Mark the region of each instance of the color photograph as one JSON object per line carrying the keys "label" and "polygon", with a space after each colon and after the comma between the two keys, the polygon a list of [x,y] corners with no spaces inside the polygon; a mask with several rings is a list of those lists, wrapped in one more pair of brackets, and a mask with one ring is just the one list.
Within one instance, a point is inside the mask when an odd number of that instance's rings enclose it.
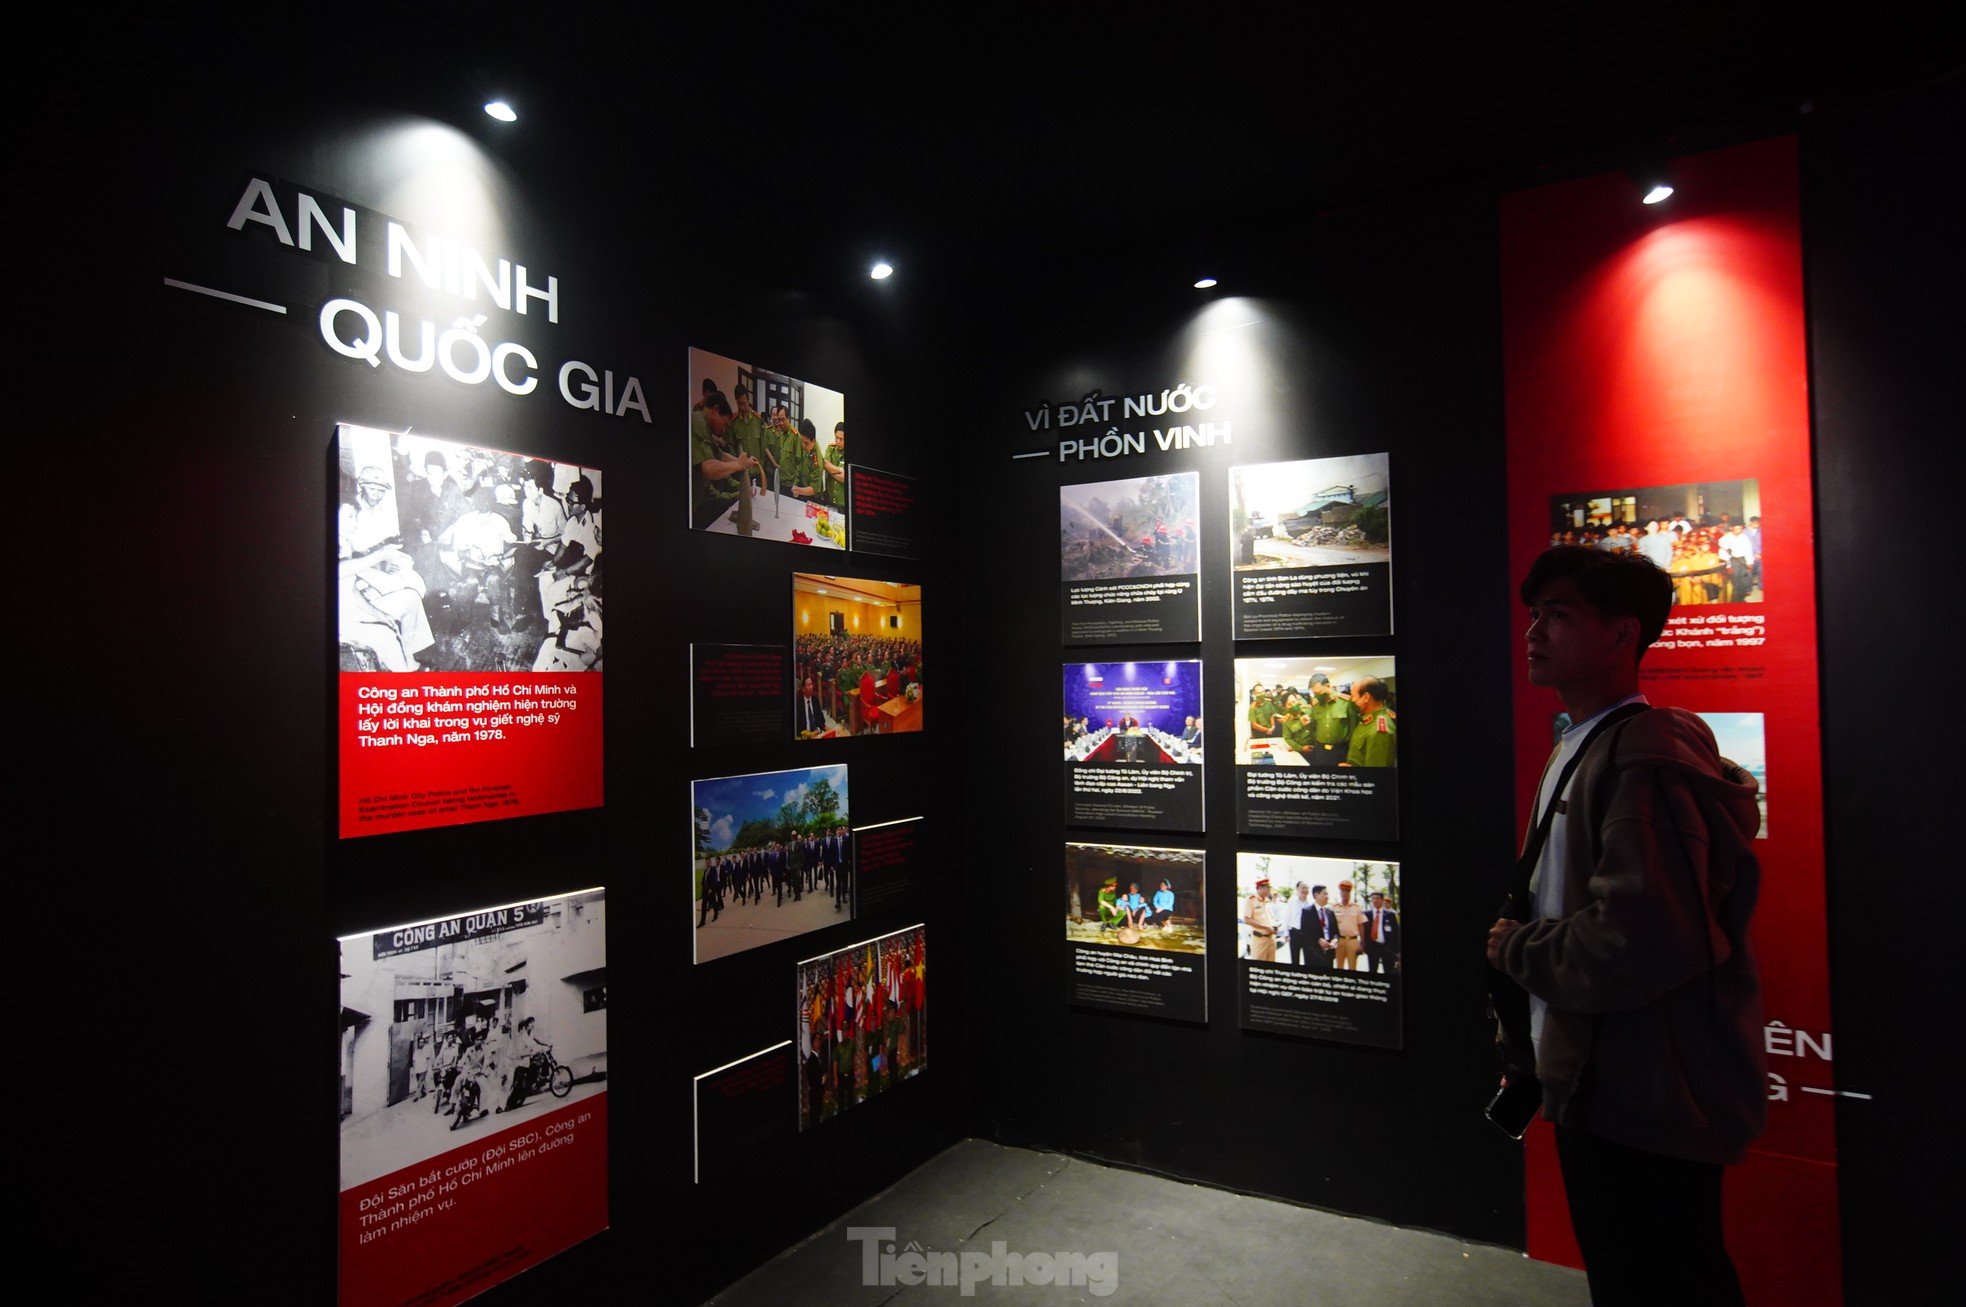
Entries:
{"label": "color photograph", "polygon": [[1551,496],[1549,544],[1569,544],[1637,554],[1651,560],[1673,578],[1675,607],[1760,602],[1764,600],[1762,556],[1763,530],[1758,478],[1603,490]]}
{"label": "color photograph", "polygon": [[853,918],[853,850],[848,801],[848,768],[843,764],[830,765],[693,781],[692,785],[694,962],[701,964]]}
{"label": "color photograph", "polygon": [[1152,766],[1201,762],[1203,751],[1203,721],[1201,711],[1201,662],[1194,660],[1066,664],[1063,670],[1063,702],[1064,759],[1072,763],[1120,766]]}
{"label": "color photograph", "polygon": [[1235,551],[1235,570],[1313,567],[1390,561],[1390,501],[1387,454],[1379,453],[1230,468],[1231,520]]}
{"label": "color photograph", "polygon": [[803,740],[917,732],[923,725],[922,606],[919,584],[797,573],[793,574],[793,663],[792,696],[793,737]]}
{"label": "color photograph", "polygon": [[1397,766],[1398,720],[1394,660],[1389,657],[1317,657],[1236,659],[1235,668],[1236,700],[1240,710],[1235,723],[1236,761],[1241,766],[1283,766],[1320,768]]}
{"label": "color photograph", "polygon": [[1204,954],[1206,940],[1202,850],[1159,848],[1069,842],[1065,846],[1066,939],[1078,943]]}
{"label": "color photograph", "polygon": [[1399,864],[1335,858],[1244,852],[1237,855],[1237,889],[1239,957],[1323,971],[1392,974],[1401,971]]}
{"label": "color photograph", "polygon": [[924,926],[918,925],[797,963],[796,996],[800,1067],[799,1126],[801,1131],[901,1084],[926,1069],[926,955]]}
{"label": "color photograph", "polygon": [[749,363],[693,348],[689,350],[690,520],[695,529],[844,551],[847,544],[847,471],[845,401],[843,393]]}
{"label": "color photograph", "polygon": [[1184,473],[1065,486],[1060,489],[1060,553],[1063,582],[1189,574],[1199,571],[1199,473]]}
{"label": "color photograph", "polygon": [[1273,1034],[1387,1048],[1402,1047],[1403,906],[1398,864],[1342,858],[1243,852],[1237,854],[1238,972],[1238,1015],[1241,1028]]}
{"label": "color photograph", "polygon": [[1752,775],[1757,783],[1757,799],[1761,818],[1757,838],[1768,838],[1769,803],[1764,714],[1757,712],[1698,712],[1698,716],[1713,730],[1719,754],[1736,764]]}

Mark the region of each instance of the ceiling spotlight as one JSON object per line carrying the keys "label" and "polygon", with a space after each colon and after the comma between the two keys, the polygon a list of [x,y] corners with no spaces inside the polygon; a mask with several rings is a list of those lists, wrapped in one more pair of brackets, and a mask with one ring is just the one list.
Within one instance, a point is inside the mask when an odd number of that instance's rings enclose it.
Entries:
{"label": "ceiling spotlight", "polygon": [[1218,283],[1218,279],[1211,276],[1204,276],[1193,283],[1194,288],[1199,289],[1206,289],[1215,287]]}
{"label": "ceiling spotlight", "polygon": [[488,115],[501,122],[516,122],[517,115],[515,111],[505,100],[494,100],[484,104],[484,110]]}
{"label": "ceiling spotlight", "polygon": [[1652,184],[1643,197],[1642,202],[1647,205],[1654,205],[1660,203],[1674,195],[1674,187],[1668,183],[1661,181]]}
{"label": "ceiling spotlight", "polygon": [[895,269],[889,264],[883,261],[874,264],[870,270],[870,277],[875,280],[883,280],[891,276]]}

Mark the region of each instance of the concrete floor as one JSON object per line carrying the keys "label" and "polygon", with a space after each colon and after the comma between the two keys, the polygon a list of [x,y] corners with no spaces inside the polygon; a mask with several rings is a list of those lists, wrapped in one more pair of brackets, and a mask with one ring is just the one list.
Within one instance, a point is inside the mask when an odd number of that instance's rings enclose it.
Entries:
{"label": "concrete floor", "polygon": [[[1409,1307],[1585,1307],[1590,1299],[1582,1272],[1530,1261],[1515,1251],[1217,1190],[1064,1157],[970,1140],[950,1148],[888,1190],[774,1259],[710,1300],[719,1307],[869,1307],[898,1300],[919,1305],[965,1302],[964,1270],[972,1299],[1048,1305],[1093,1302],[1161,1307],[1265,1307]],[[906,1258],[911,1249],[931,1258],[954,1253],[953,1259],[933,1268]]]}

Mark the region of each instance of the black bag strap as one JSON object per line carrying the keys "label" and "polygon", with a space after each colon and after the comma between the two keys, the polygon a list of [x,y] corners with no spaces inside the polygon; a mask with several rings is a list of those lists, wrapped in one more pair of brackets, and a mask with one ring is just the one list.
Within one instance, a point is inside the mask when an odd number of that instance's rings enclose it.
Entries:
{"label": "black bag strap", "polygon": [[1504,917],[1520,921],[1527,920],[1531,906],[1530,887],[1537,863],[1573,773],[1598,739],[1613,725],[1649,709],[1648,704],[1635,702],[1626,704],[1605,715],[1589,733],[1581,746],[1564,765],[1549,801],[1532,831],[1511,874],[1508,895],[1501,912]]}

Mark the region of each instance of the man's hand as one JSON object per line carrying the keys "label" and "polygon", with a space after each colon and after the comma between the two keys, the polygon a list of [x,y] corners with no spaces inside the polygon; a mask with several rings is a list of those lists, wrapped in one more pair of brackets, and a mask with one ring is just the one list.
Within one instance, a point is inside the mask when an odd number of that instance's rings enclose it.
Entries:
{"label": "man's hand", "polygon": [[1515,931],[1521,928],[1523,923],[1508,919],[1497,919],[1490,928],[1487,937],[1486,952],[1487,960],[1492,967],[1500,968],[1499,956],[1504,941]]}

